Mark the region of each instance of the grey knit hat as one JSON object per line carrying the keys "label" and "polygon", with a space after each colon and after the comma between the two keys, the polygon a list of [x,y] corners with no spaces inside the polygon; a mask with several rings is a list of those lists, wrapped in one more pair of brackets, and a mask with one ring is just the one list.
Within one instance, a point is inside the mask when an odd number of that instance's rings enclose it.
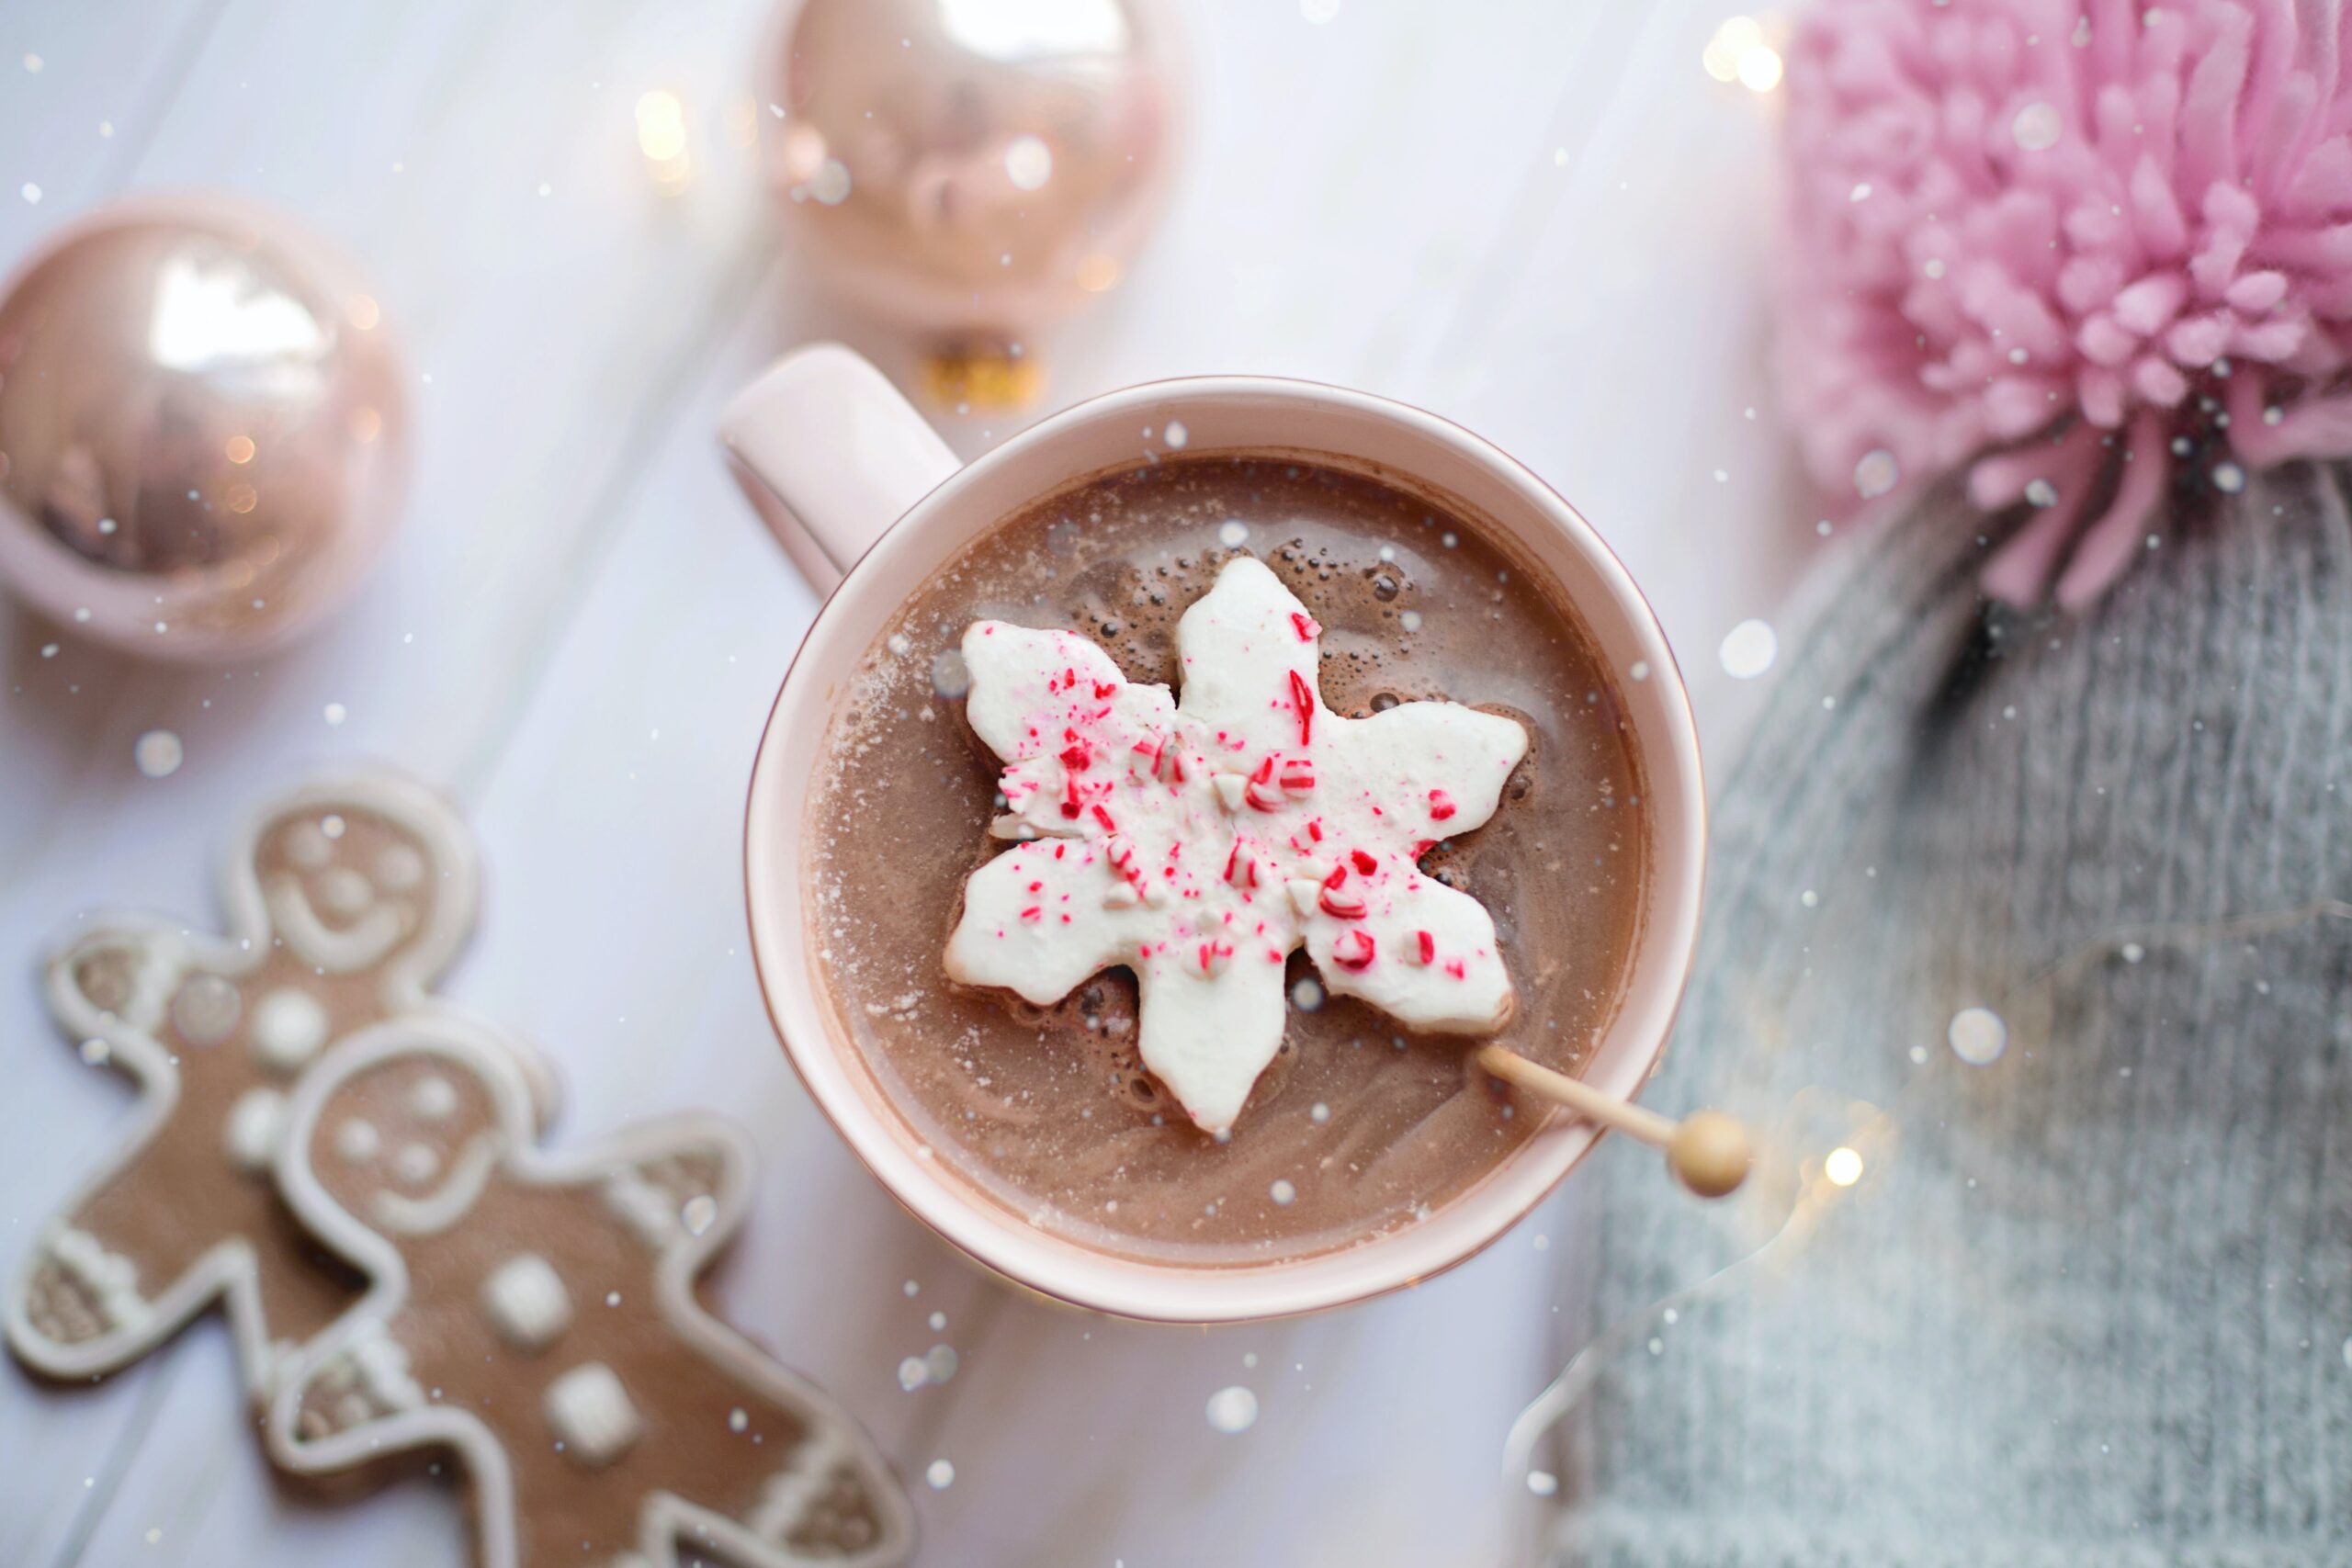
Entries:
{"label": "grey knit hat", "polygon": [[[1711,906],[1697,979],[1652,1100],[1667,1108],[1719,1103],[1752,1120],[1777,1162],[1741,1200],[1711,1209],[1673,1190],[1646,1150],[1606,1149],[1591,1322],[1620,1345],[1561,1431],[1558,1561],[1601,1565],[2256,1565],[2352,1562],[2352,525],[2344,469],[2297,465],[2255,478],[2240,496],[2188,500],[2134,573],[2079,620],[1988,607],[1975,587],[1992,531],[1952,492],[1867,543],[1777,682],[1750,748],[1718,786]],[[1656,1304],[1768,1241],[1764,1257],[1667,1317]]]}

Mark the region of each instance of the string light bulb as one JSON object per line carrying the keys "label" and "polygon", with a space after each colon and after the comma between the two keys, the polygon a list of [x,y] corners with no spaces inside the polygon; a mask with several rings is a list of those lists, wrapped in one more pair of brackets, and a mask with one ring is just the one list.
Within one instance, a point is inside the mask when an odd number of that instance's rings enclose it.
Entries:
{"label": "string light bulb", "polygon": [[692,168],[684,106],[676,94],[655,88],[641,95],[634,107],[639,150],[651,166],[656,182],[668,189],[683,186]]}

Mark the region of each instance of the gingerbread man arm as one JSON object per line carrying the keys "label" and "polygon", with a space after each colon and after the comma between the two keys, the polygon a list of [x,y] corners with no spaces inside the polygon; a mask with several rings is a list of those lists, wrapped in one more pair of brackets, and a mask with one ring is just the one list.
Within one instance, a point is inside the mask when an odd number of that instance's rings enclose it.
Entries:
{"label": "gingerbread man arm", "polygon": [[251,1306],[253,1250],[236,1237],[221,1239],[181,1258],[167,1280],[152,1264],[142,1270],[117,1232],[119,1215],[108,1197],[137,1176],[176,1107],[180,1085],[177,1068],[153,1034],[175,985],[189,965],[195,940],[160,920],[132,918],[96,924],[62,945],[44,967],[49,1004],[63,1032],[82,1044],[85,1057],[124,1072],[140,1089],[139,1107],[119,1154],[92,1171],[40,1232],[31,1254],[6,1292],[4,1315],[6,1338],[19,1360],[45,1377],[83,1380],[119,1370],[169,1337],[224,1291],[237,1308],[240,1350],[250,1369],[265,1350]]}

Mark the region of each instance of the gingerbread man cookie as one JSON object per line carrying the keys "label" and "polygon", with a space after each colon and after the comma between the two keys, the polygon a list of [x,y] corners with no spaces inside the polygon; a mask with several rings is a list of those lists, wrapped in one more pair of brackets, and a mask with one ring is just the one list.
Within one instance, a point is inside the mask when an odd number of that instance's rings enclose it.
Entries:
{"label": "gingerbread man cookie", "polygon": [[[86,1379],[121,1368],[172,1336],[216,1300],[225,1301],[250,1391],[266,1396],[285,1349],[325,1327],[356,1298],[363,1283],[300,1231],[277,1197],[271,1170],[290,1088],[330,1043],[386,1017],[440,1007],[427,992],[471,931],[478,896],[473,845],[453,811],[424,787],[383,773],[301,786],[264,809],[234,844],[221,896],[232,931],[224,939],[151,918],[99,922],[80,933],[46,965],[51,1010],[87,1059],[114,1066],[137,1082],[142,1100],[126,1144],[39,1234],[29,1263],[5,1298],[6,1335],[17,1356],[39,1373]],[[539,1105],[552,1105],[550,1080],[526,1052]]]}
{"label": "gingerbread man cookie", "polygon": [[639,1125],[591,1149],[550,1155],[536,1147],[526,1088],[505,1057],[460,1020],[420,1018],[389,1021],[336,1047],[295,1091],[277,1162],[279,1184],[299,1218],[369,1280],[363,1302],[295,1356],[267,1413],[271,1456],[294,1472],[321,1475],[417,1447],[454,1448],[464,1459],[473,1488],[480,1562],[487,1568],[550,1563],[674,1565],[681,1549],[743,1567],[900,1563],[913,1545],[910,1506],[868,1438],[832,1400],[704,1311],[695,1280],[740,1224],[752,1161],[741,1132],[714,1117],[681,1116]]}

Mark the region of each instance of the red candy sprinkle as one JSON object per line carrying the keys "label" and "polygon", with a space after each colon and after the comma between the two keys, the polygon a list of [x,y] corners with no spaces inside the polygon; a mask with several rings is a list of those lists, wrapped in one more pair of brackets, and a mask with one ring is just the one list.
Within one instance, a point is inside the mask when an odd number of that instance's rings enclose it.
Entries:
{"label": "red candy sprinkle", "polygon": [[1319,625],[1303,612],[1293,612],[1290,617],[1298,637],[1302,642],[1311,641],[1322,629]]}
{"label": "red candy sprinkle", "polygon": [[1435,957],[1436,946],[1432,933],[1424,930],[1416,932],[1419,962],[1424,964],[1432,963]]}
{"label": "red candy sprinkle", "polygon": [[1378,863],[1374,856],[1361,849],[1351,852],[1351,861],[1358,872],[1368,876],[1377,870]]}
{"label": "red candy sprinkle", "polygon": [[1429,792],[1430,814],[1434,820],[1445,820],[1455,815],[1457,808],[1445,790],[1433,788]]}
{"label": "red candy sprinkle", "polygon": [[1360,929],[1351,929],[1342,934],[1334,945],[1333,958],[1341,967],[1353,971],[1360,971],[1370,966],[1375,957],[1376,944],[1371,934]]}
{"label": "red candy sprinkle", "polygon": [[1311,744],[1314,696],[1304,677],[1297,671],[1291,671],[1288,677],[1292,702],[1297,715],[1300,729],[1300,744]]}
{"label": "red candy sprinkle", "polygon": [[1447,962],[1444,966],[1447,973],[1458,981],[1466,978],[1466,969],[1464,961],[1460,959],[1454,959]]}

